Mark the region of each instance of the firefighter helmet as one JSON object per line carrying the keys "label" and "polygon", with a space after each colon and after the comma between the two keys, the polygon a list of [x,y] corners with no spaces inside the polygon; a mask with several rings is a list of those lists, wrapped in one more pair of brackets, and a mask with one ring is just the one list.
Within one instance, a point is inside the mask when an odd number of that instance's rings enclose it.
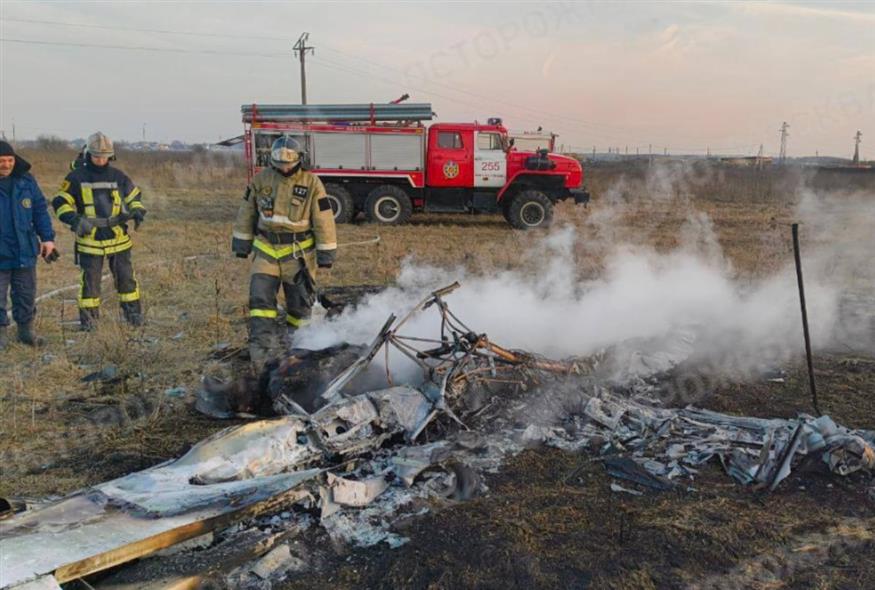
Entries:
{"label": "firefighter helmet", "polygon": [[114,154],[114,149],[113,142],[106,135],[99,131],[90,136],[86,145],[87,151],[93,156],[111,158]]}
{"label": "firefighter helmet", "polygon": [[276,165],[289,164],[299,164],[303,156],[303,146],[298,140],[288,135],[284,135],[273,142],[271,149],[271,162]]}

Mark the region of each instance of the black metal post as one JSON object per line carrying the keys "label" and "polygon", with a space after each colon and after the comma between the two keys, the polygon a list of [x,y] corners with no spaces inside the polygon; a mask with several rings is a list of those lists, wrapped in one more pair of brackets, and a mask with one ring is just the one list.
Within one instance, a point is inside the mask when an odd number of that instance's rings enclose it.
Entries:
{"label": "black metal post", "polygon": [[806,305],[798,232],[798,222],[792,225],[792,234],[797,278],[801,309],[807,363],[812,400],[814,409],[818,416],[822,415],[818,405],[818,401],[814,373]]}

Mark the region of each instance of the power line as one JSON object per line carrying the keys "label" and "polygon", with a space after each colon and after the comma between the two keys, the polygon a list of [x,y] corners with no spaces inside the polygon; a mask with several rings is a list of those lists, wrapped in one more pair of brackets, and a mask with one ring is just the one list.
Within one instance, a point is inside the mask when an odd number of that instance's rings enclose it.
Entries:
{"label": "power line", "polygon": [[[214,33],[201,33],[190,31],[109,26],[87,23],[76,23],[46,20],[7,18],[0,18],[5,21],[48,25],[150,33],[218,38],[232,38],[254,40],[263,40],[286,41],[288,39],[279,37],[252,36]],[[457,85],[450,85],[435,81],[426,81],[427,85],[441,86],[455,92],[524,110],[548,118],[561,121],[571,121],[592,129],[586,132],[598,132],[602,137],[619,140],[621,136],[611,136],[605,135],[605,130],[612,130],[625,133],[632,130],[624,127],[604,124],[551,113],[461,88]],[[404,75],[404,71],[398,68],[349,54],[330,47],[324,49],[344,57]],[[183,53],[190,52],[223,54],[217,51],[188,51],[178,50],[174,52]],[[135,49],[131,47],[113,46],[101,46],[93,45],[96,47],[127,49]],[[71,46],[85,47],[90,45],[70,43]],[[244,54],[263,57],[263,54]],[[50,44],[48,41],[39,44]],[[16,42],[25,42],[20,40]]]}
{"label": "power line", "polygon": [[141,32],[148,33],[219,38],[228,38],[256,40],[288,41],[288,38],[276,37],[239,35],[223,33],[203,33],[191,31],[184,31],[160,29],[137,28],[103,25],[88,23],[78,23],[57,21],[30,19],[24,19],[1,17],[0,21],[16,22],[20,23],[39,24],[68,27],[102,29],[120,31]]}
{"label": "power line", "polygon": [[[625,127],[594,122],[556,114],[505,100],[467,90],[456,85],[445,84],[440,82],[427,80],[426,83],[447,88],[453,91],[501,104],[528,111],[549,118],[578,123],[587,127],[593,127],[592,131],[603,133],[599,128],[621,132],[625,132],[631,129]],[[407,75],[404,71],[398,68],[349,54],[329,47],[324,48],[329,51],[345,57],[349,59],[353,59],[370,65],[392,71],[402,75]]]}
{"label": "power line", "polygon": [[0,37],[0,42],[50,46],[58,46],[126,50],[197,54],[224,55],[246,57],[257,57],[275,59],[280,59],[280,56],[273,54],[265,54],[250,52],[234,52],[204,49],[200,50],[194,49],[183,49],[148,46],[109,45],[84,43],[18,39],[12,38]]}
{"label": "power line", "polygon": [[[604,139],[623,140],[621,136],[606,132],[598,127],[626,133],[625,129],[621,127],[606,125],[548,112],[453,86],[434,81],[426,81],[426,85],[443,86],[454,92],[510,106],[535,115],[537,119],[532,116],[518,115],[519,119],[540,124],[543,118],[553,119],[582,133],[595,135]],[[186,54],[220,55],[274,59],[283,59],[280,55],[272,54],[204,49],[189,49],[147,46],[115,45],[8,38],[0,38],[0,42],[49,46],[72,47]],[[287,41],[287,39],[276,37],[256,37],[159,29],[148,29],[124,27],[115,27],[82,23],[70,23],[30,19],[20,19],[0,18],[4,21],[77,27],[81,27],[193,36]],[[363,71],[360,67],[315,57],[323,66],[373,80],[375,75]],[[350,55],[336,49],[328,47],[326,49],[345,58],[365,63],[369,66],[404,75],[403,70],[364,58]],[[460,104],[477,108],[483,108],[483,103],[475,103],[444,94],[425,88],[410,87],[414,90]],[[306,102],[306,82],[302,58],[302,99]],[[385,84],[394,86],[399,83],[384,77],[380,81]],[[303,45],[305,52],[314,48],[306,46],[306,38]],[[701,148],[688,149],[682,151],[706,151]]]}

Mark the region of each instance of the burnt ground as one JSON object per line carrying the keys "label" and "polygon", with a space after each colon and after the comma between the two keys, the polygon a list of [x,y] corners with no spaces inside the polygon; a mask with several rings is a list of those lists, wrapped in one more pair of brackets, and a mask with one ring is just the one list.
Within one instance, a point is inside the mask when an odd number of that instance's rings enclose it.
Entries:
{"label": "burnt ground", "polygon": [[[728,588],[875,588],[875,499],[867,491],[874,483],[870,473],[840,478],[826,474],[815,464],[796,470],[772,495],[736,485],[717,464],[710,465],[690,487],[694,489],[634,496],[610,491],[611,478],[593,457],[543,448],[529,450],[510,460],[500,473],[487,478],[488,493],[463,503],[434,504],[426,516],[395,526],[398,532],[410,538],[410,543],[393,550],[383,547],[337,553],[324,533],[317,530],[308,535],[308,547],[317,547],[323,571],[289,579],[281,588],[672,588],[703,584],[714,575]],[[838,354],[819,357],[816,365],[822,410],[844,425],[875,429],[875,360]],[[811,413],[804,365],[790,369],[784,383],[760,382],[724,385],[698,405],[719,411],[766,417],[793,417],[799,412]],[[632,489],[635,484],[618,482]]]}
{"label": "burnt ground", "polygon": [[[488,478],[489,493],[463,503],[433,504],[429,513],[398,528],[412,540],[400,549],[377,548],[339,553],[316,527],[303,538],[324,566],[284,585],[288,588],[563,587],[670,588],[737,568],[751,575],[748,579],[733,578],[725,587],[875,588],[871,546],[858,539],[861,525],[871,530],[875,502],[866,499],[864,480],[794,474],[770,497],[739,487],[713,465],[694,484],[697,491],[634,496],[612,493],[601,465],[587,457],[536,448],[511,459],[498,475]],[[193,444],[233,422],[207,419],[189,408],[201,376],[218,368],[211,355],[221,342],[235,348],[244,345],[249,265],[231,259],[227,249],[230,227],[245,181],[236,163],[179,162],[179,154],[140,154],[122,159],[121,166],[143,186],[150,220],[136,238],[135,266],[145,294],[149,322],[143,330],[130,331],[112,319],[115,302],[109,288],[105,324],[93,335],[74,334],[68,324],[76,302],[74,290],[40,303],[38,330],[49,342],[40,352],[14,345],[4,353],[0,370],[0,496],[40,498],[63,494],[177,457]],[[662,187],[623,169],[590,169],[588,182],[595,198],[589,209],[558,207],[557,222],[578,228],[574,259],[582,277],[598,277],[605,252],[596,246],[606,241],[648,246],[662,253],[678,247],[681,228],[690,213],[705,213],[713,222],[717,240],[741,281],[767,275],[792,263],[788,224],[797,221],[795,182],[765,182],[758,172],[683,176],[654,198],[649,195]],[[393,283],[405,259],[482,274],[514,269],[529,273],[540,258],[521,259],[540,232],[510,232],[500,216],[420,215],[409,225],[389,228],[356,223],[337,228],[342,250],[334,269],[320,277],[322,287]],[[875,361],[843,353],[817,359],[822,410],[851,427],[875,428]],[[757,380],[720,386],[697,405],[744,415],[793,417],[799,411],[811,412],[801,364],[782,385]],[[69,231],[57,225],[63,258],[51,267],[40,266],[40,294],[78,283]],[[56,189],[74,153],[27,153],[46,195]],[[82,382],[83,376],[112,364],[127,380],[107,388]],[[616,208],[611,231],[603,236],[600,222]],[[185,386],[185,397],[170,397],[165,391]],[[780,573],[781,582],[768,584],[769,571]],[[831,187],[851,188],[844,179]],[[815,246],[805,234],[804,249]],[[751,583],[754,574],[767,582]]]}

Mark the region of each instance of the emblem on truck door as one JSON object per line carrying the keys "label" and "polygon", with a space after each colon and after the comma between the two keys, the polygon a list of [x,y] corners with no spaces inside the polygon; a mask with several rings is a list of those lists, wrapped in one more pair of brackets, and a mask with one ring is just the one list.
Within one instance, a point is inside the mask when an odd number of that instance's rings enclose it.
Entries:
{"label": "emblem on truck door", "polygon": [[444,164],[443,168],[443,172],[446,179],[451,179],[455,178],[459,175],[460,169],[458,164],[454,161],[449,161]]}

